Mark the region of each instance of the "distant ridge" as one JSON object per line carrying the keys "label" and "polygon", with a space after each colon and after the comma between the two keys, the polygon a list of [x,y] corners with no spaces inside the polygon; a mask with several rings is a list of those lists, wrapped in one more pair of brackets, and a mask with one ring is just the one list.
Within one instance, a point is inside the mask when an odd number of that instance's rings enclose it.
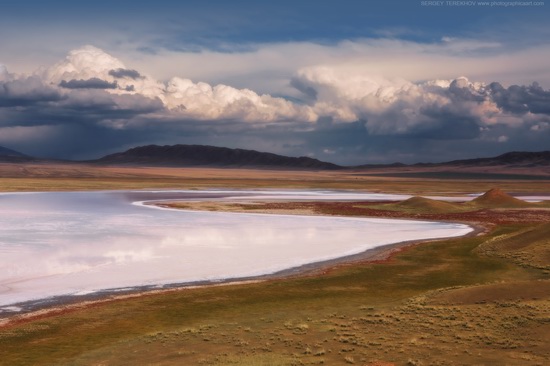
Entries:
{"label": "distant ridge", "polygon": [[0,146],[0,162],[24,162],[34,160],[33,158],[29,156],[14,150]]}
{"label": "distant ridge", "polygon": [[98,164],[121,165],[164,166],[197,166],[230,167],[273,168],[319,170],[331,170],[342,169],[342,167],[334,164],[307,157],[288,157],[271,153],[259,152],[254,150],[236,149],[203,145],[167,145],[163,146],[153,145],[132,148],[124,152],[108,155],[92,162]]}
{"label": "distant ridge", "polygon": [[418,165],[458,165],[481,166],[508,165],[506,166],[521,167],[550,166],[550,151],[542,151],[540,152],[509,152],[495,157],[457,160],[444,163],[434,164],[415,164]]}
{"label": "distant ridge", "polygon": [[484,158],[464,159],[438,163],[427,163],[405,164],[400,163],[386,164],[366,164],[353,167],[353,168],[358,169],[389,168],[416,167],[484,167],[499,166],[522,167],[528,168],[531,167],[550,167],[550,151],[530,152],[516,152],[510,152],[494,157]]}
{"label": "distant ridge", "polygon": [[[510,152],[494,157],[457,160],[440,163],[418,163],[410,165],[400,163],[386,164],[369,164],[346,167],[308,157],[291,157],[270,153],[244,149],[235,149],[205,145],[179,145],[150,145],[136,147],[123,152],[111,154],[89,162],[97,164],[116,165],[190,167],[194,166],[219,167],[227,167],[283,169],[328,170],[348,169],[369,171],[380,169],[386,170],[387,174],[416,174],[420,176],[433,174],[438,175],[452,174],[459,169],[463,171],[454,174],[464,175],[464,169],[491,169],[492,173],[504,167],[527,169],[540,167],[546,169],[550,168],[550,151],[532,152]],[[422,168],[431,170],[408,173],[407,168]],[[432,173],[431,169],[439,169]],[[506,177],[511,179],[520,177]]]}

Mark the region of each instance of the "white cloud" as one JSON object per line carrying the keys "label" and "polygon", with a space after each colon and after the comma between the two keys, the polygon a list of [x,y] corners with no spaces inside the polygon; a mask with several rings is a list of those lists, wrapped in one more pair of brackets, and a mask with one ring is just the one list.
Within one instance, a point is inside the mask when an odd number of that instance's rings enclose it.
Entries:
{"label": "white cloud", "polygon": [[182,79],[174,76],[167,84],[165,91],[161,97],[167,107],[189,117],[197,119],[233,119],[254,122],[275,122],[281,120],[299,120],[314,121],[316,117],[309,107],[296,105],[281,98],[275,98],[268,95],[260,95],[248,89],[238,89],[222,84],[212,86],[203,82],[195,83],[188,79]]}
{"label": "white cloud", "polygon": [[70,51],[64,60],[57,63],[51,67],[45,70],[44,74],[45,78],[54,82],[61,82],[62,80],[81,79],[89,79],[95,77],[104,78],[108,76],[109,71],[114,69],[125,68],[125,65],[119,60],[115,58],[98,48],[89,45],[81,48]]}
{"label": "white cloud", "polygon": [[431,43],[421,43],[392,39],[368,39],[348,40],[333,44],[319,44],[311,42],[289,42],[252,45],[244,51],[236,46],[235,52],[221,52],[207,49],[196,52],[183,52],[160,49],[155,54],[147,54],[131,49],[124,50],[130,66],[148,73],[166,81],[173,76],[186,77],[211,83],[225,82],[240,88],[245,87],[267,93],[289,93],[288,80],[297,70],[306,67],[323,65],[345,69],[351,72],[368,73],[372,75],[390,75],[415,82],[437,79],[450,79],[462,74],[472,79],[486,82],[499,81],[505,84],[527,84],[536,80],[546,87],[550,87],[550,73],[545,62],[550,56],[550,45],[511,50],[505,44],[467,39],[449,38],[444,41]]}
{"label": "white cloud", "polygon": [[75,81],[80,85],[85,85],[87,81],[96,83],[102,80],[109,85],[118,85],[114,89],[110,87],[103,93],[66,90],[61,90],[68,98],[68,103],[77,102],[81,104],[86,103],[84,98],[89,98],[88,104],[108,104],[110,99],[123,109],[131,102],[129,98],[109,97],[109,94],[120,95],[139,95],[153,99],[159,99],[170,112],[184,118],[204,120],[230,119],[253,122],[273,122],[290,120],[315,121],[316,116],[308,106],[297,105],[281,98],[258,94],[248,89],[239,89],[221,84],[213,86],[204,82],[196,82],[178,77],[171,78],[167,83],[163,83],[149,76],[132,70],[141,76],[135,78],[115,77],[120,73],[113,70],[127,70],[126,65],[102,50],[92,46],[86,46],[69,52],[64,60],[38,73],[43,78],[51,85],[71,85],[70,81]]}
{"label": "white cloud", "polygon": [[[345,40],[334,44],[321,44],[313,42],[286,42],[259,44],[236,45],[226,44],[223,51],[207,49],[188,51],[177,51],[158,48],[150,44],[144,46],[155,48],[153,52],[143,52],[143,45],[127,39],[117,39],[110,42],[102,40],[98,43],[133,69],[142,71],[164,82],[175,76],[217,84],[221,83],[271,94],[289,93],[288,80],[296,70],[309,66],[322,65],[344,67],[351,71],[358,70],[375,75],[392,75],[416,82],[435,79],[448,79],[464,74],[473,79],[487,82],[499,81],[505,84],[527,84],[536,80],[546,87],[550,87],[550,73],[544,61],[550,56],[550,45],[544,45],[511,49],[505,44],[470,39],[450,38],[437,42],[423,43],[386,38]],[[30,44],[26,49],[19,45],[14,48],[3,44],[5,53],[1,61],[9,65],[12,70],[28,73],[42,65],[51,63],[53,52],[58,56],[62,54],[58,44],[53,50],[44,49],[43,44]]]}
{"label": "white cloud", "polygon": [[6,65],[0,64],[0,80],[3,81],[7,79],[9,75],[8,72]]}
{"label": "white cloud", "polygon": [[[177,76],[172,77],[165,82],[156,79],[139,69],[130,68],[120,60],[93,46],[85,46],[70,52],[63,60],[28,77],[9,74],[6,68],[0,68],[3,84],[0,94],[0,106],[22,106],[41,102],[50,113],[71,116],[85,109],[86,115],[83,121],[119,129],[129,128],[143,124],[143,117],[159,123],[176,123],[184,121],[234,121],[260,125],[283,122],[290,122],[314,124],[319,119],[329,119],[334,123],[346,123],[363,120],[371,135],[414,134],[466,138],[473,138],[483,130],[499,125],[515,127],[524,125],[533,126],[540,122],[547,92],[537,85],[507,89],[503,86],[470,81],[465,77],[416,81],[396,76],[390,78],[354,61],[308,66],[297,69],[287,82],[304,104],[249,89],[220,84],[214,85]],[[363,54],[374,45],[343,42],[338,47],[346,53]],[[456,50],[497,47],[498,45],[461,41]],[[443,46],[426,46],[421,50],[421,54],[431,47],[435,50],[452,47],[453,40],[446,40]],[[393,41],[403,45],[404,51],[394,47],[392,52],[407,54],[410,43]],[[327,46],[315,45],[313,51],[326,50]],[[373,62],[381,55],[374,52],[371,58]],[[379,41],[378,46],[385,47],[387,43]]]}
{"label": "white cloud", "polygon": [[88,80],[96,78],[110,82],[117,82],[120,88],[111,92],[118,94],[127,94],[126,88],[131,86],[142,95],[153,98],[158,97],[163,93],[165,86],[161,83],[148,76],[141,78],[134,79],[122,78],[116,78],[110,73],[114,70],[127,69],[124,63],[100,49],[89,45],[71,51],[63,60],[46,69],[37,73],[51,84],[58,85],[63,81],[78,80]]}
{"label": "white cloud", "polygon": [[[56,85],[65,80],[88,80],[95,77],[110,82],[117,82],[120,88],[108,92],[118,94],[135,93],[151,98],[158,98],[171,110],[179,110],[181,116],[198,119],[235,119],[263,121],[286,120],[314,121],[318,116],[333,116],[336,120],[351,121],[363,110],[383,109],[398,94],[412,103],[416,87],[428,80],[452,80],[458,75],[467,75],[470,79],[485,82],[498,81],[506,85],[512,83],[524,85],[536,80],[544,86],[550,85],[550,73],[545,62],[550,56],[550,46],[541,46],[513,51],[500,43],[445,37],[440,42],[422,43],[393,39],[363,39],[342,41],[336,44],[319,44],[311,42],[291,42],[251,45],[247,50],[239,49],[233,53],[204,50],[197,52],[182,52],[159,49],[155,54],[136,51],[136,44],[117,47],[117,54],[123,55],[124,62],[95,47],[87,46],[71,51],[66,58],[49,68],[42,70],[41,76]],[[297,98],[305,97],[289,82],[293,78],[315,84],[319,97],[315,110],[274,97],[280,95]],[[139,70],[143,78],[116,78],[108,73],[115,69]],[[496,115],[492,105],[483,105],[486,123]],[[424,96],[424,102],[436,102]],[[378,95],[371,93],[376,88]]]}

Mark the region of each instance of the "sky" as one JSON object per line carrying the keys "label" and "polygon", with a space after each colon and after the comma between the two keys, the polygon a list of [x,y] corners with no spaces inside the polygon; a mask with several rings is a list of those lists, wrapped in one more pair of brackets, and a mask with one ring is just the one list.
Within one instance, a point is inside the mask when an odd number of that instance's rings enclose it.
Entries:
{"label": "sky", "polygon": [[291,156],[307,156],[344,165],[402,162],[435,162],[496,155],[510,151],[537,151],[550,149],[550,24],[550,2],[492,1],[339,0],[219,1],[80,1],[3,1],[0,13],[0,145],[37,157],[71,159],[91,159],[144,144],[200,144],[259,150]]}

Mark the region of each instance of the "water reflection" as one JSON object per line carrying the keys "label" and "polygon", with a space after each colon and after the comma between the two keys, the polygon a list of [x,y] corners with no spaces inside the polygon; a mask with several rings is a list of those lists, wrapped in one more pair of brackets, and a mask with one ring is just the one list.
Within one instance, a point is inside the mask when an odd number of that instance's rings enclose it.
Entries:
{"label": "water reflection", "polygon": [[[104,289],[145,285],[177,283],[251,276],[269,273],[304,264],[357,253],[376,246],[407,240],[464,235],[470,230],[468,226],[457,224],[395,220],[238,214],[211,212],[193,212],[152,209],[146,206],[132,205],[131,201],[168,198],[178,196],[204,198],[205,192],[55,192],[26,194],[0,194],[0,306],[65,294],[82,294]],[[217,198],[226,197],[229,193],[212,192]],[[314,192],[317,200],[320,194],[330,198],[329,193]],[[278,192],[268,192],[273,196]]]}

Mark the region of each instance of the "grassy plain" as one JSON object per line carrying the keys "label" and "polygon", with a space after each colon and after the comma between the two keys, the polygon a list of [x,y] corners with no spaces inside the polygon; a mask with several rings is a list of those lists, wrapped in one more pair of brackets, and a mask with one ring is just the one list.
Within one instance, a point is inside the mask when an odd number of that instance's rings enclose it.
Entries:
{"label": "grassy plain", "polygon": [[508,180],[496,178],[479,179],[433,179],[402,177],[384,177],[353,171],[310,171],[204,168],[134,167],[114,167],[79,164],[16,164],[0,163],[0,191],[40,191],[163,188],[199,189],[206,188],[306,188],[329,189],[354,189],[374,192],[403,193],[422,195],[432,195],[459,194],[477,192],[484,192],[494,187],[498,187],[508,192],[527,193],[549,191],[550,174],[547,180]]}
{"label": "grassy plain", "polygon": [[[381,365],[544,365],[550,362],[550,212],[543,208],[484,207],[465,212],[438,207],[439,213],[409,208],[388,210],[365,203],[271,203],[271,209],[289,211],[306,209],[317,214],[427,218],[463,221],[485,226],[488,232],[478,236],[428,242],[412,246],[384,261],[346,263],[324,268],[314,275],[295,276],[283,279],[153,293],[131,298],[115,298],[92,304],[73,307],[12,322],[0,328],[0,365],[9,365]],[[341,172],[297,172],[201,169],[162,169],[63,167],[53,169],[25,167],[28,171],[2,175],[1,190],[42,190],[235,187],[240,188],[318,188],[351,189],[418,194],[452,194],[480,192],[497,186],[507,191],[525,193],[548,192],[549,182],[508,180],[464,181],[356,176]]]}

